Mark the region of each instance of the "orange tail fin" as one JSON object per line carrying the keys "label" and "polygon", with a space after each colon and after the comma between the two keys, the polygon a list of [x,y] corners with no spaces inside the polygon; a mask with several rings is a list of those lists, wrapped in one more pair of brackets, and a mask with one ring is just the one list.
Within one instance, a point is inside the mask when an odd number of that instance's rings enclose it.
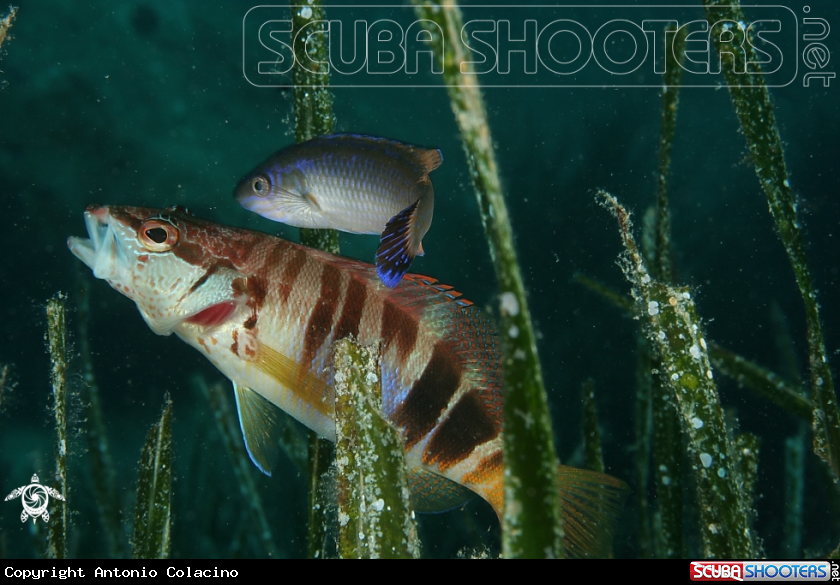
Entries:
{"label": "orange tail fin", "polygon": [[[611,544],[623,505],[630,490],[624,482],[611,476],[583,469],[560,465],[558,469],[559,482],[558,489],[561,500],[564,536],[564,553],[567,558],[607,558],[611,556]],[[501,523],[504,509],[503,465],[499,457],[498,466],[481,477],[470,477],[467,485],[479,494],[492,505]]]}
{"label": "orange tail fin", "polygon": [[611,476],[588,470],[561,465],[558,470],[564,534],[564,553],[567,558],[606,558],[610,556],[612,540],[624,502],[630,490],[625,483]]}

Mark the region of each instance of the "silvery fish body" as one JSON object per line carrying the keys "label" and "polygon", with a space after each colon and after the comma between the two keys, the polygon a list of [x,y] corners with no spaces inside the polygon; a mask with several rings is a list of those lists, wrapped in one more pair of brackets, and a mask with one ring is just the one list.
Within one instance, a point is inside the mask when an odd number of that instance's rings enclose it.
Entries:
{"label": "silvery fish body", "polygon": [[[116,290],[133,300],[150,328],[159,335],[174,334],[206,356],[232,382],[247,450],[253,462],[265,473],[270,472],[272,410],[277,406],[325,438],[335,440],[332,343],[349,335],[364,345],[381,343],[382,412],[402,434],[415,502],[419,509],[449,508],[471,490],[489,502],[500,516],[504,510],[501,375],[495,330],[482,313],[450,288],[424,276],[406,275],[397,289],[384,287],[371,265],[300,246],[272,236],[203,221],[177,209],[158,210],[128,207],[89,207],[85,214],[89,238],[69,237],[68,246],[74,254]],[[604,554],[624,490],[622,483],[602,474],[561,466],[559,491],[566,504],[566,552],[580,556]]]}
{"label": "silvery fish body", "polygon": [[387,286],[395,287],[415,256],[423,254],[422,241],[431,224],[434,206],[434,190],[428,174],[442,163],[441,150],[421,148],[382,138],[349,134],[318,137],[280,150],[242,179],[234,191],[235,198],[246,208],[272,220],[303,228],[333,229],[362,234],[383,234],[375,261],[380,277]]}

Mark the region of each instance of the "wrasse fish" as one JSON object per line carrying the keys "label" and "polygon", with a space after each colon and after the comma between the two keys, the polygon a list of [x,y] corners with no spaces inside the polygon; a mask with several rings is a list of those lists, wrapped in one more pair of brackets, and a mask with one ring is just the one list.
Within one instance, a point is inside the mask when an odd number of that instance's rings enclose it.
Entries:
{"label": "wrasse fish", "polygon": [[377,271],[383,283],[390,287],[397,285],[416,255],[423,255],[422,240],[431,225],[434,205],[434,190],[428,174],[442,163],[442,152],[436,149],[425,149],[382,138],[348,134],[318,137],[280,150],[242,179],[235,189],[234,196],[240,204],[266,218],[298,227],[335,229],[353,233],[382,234],[376,257]]}
{"label": "wrasse fish", "polygon": [[[464,501],[471,490],[490,503],[500,518],[504,508],[500,358],[494,328],[481,312],[451,288],[426,277],[408,274],[397,289],[382,286],[372,265],[300,246],[265,234],[215,224],[192,217],[182,208],[159,210],[131,207],[89,207],[84,214],[89,238],[70,237],[68,248],[101,279],[135,302],[143,318],[157,335],[175,334],[202,353],[232,382],[243,434],[250,457],[260,470],[270,474],[271,426],[277,406],[322,436],[335,441],[332,344],[349,335],[364,345],[381,342],[382,412],[403,434],[415,506],[420,512],[446,508]],[[574,556],[605,555],[626,489],[621,481],[602,474],[561,466],[559,491],[564,501],[566,552]]]}

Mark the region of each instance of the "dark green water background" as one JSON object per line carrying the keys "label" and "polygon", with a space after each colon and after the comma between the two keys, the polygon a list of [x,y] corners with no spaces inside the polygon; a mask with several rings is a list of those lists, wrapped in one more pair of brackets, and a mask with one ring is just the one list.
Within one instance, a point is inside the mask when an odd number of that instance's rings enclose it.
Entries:
{"label": "dark green water background", "polygon": [[[90,274],[66,249],[66,237],[85,233],[82,215],[86,204],[186,205],[201,217],[296,239],[298,232],[241,210],[231,196],[238,179],[273,151],[293,142],[290,91],[252,86],[242,76],[242,18],[252,4],[241,2],[24,0],[0,64],[0,363],[10,364],[15,387],[5,392],[0,405],[0,491],[5,495],[37,474],[51,477],[53,447],[43,302],[58,291],[69,292],[70,326],[75,328],[74,297],[79,276]],[[594,188],[609,189],[640,217],[655,197],[662,91],[657,88],[509,88],[485,90],[490,123],[537,331],[559,454],[572,465],[580,454],[580,384],[590,376],[596,381],[608,472],[633,483],[636,323],[571,280],[580,271],[625,292],[629,288],[615,262],[621,248],[614,220],[594,202]],[[710,338],[771,369],[782,370],[770,310],[776,304],[787,317],[803,379],[807,379],[804,310],[788,261],[777,237],[726,89],[682,91],[670,182],[677,280],[691,285]],[[127,518],[132,518],[137,462],[145,433],[160,414],[165,391],[174,400],[174,557],[261,556],[229,460],[218,439],[210,411],[189,380],[197,374],[214,381],[221,376],[203,357],[176,339],[154,336],[131,303],[99,281],[92,284],[91,344]],[[479,306],[497,307],[495,280],[456,126],[444,88],[410,89],[334,89],[335,130],[384,136],[443,150],[445,162],[433,175],[436,194],[435,221],[423,244],[427,254],[411,268],[455,286]],[[840,176],[840,80],[803,88],[800,74],[795,83],[772,91],[792,185],[798,195],[813,276],[820,293],[827,346],[836,371],[840,341]],[[793,417],[718,375],[723,403],[740,421],[740,429],[761,436],[756,528],[770,557],[779,556],[782,537],[784,440],[798,428]],[[74,392],[70,453],[71,556],[91,557],[107,555],[93,497],[79,397],[81,364],[70,364]],[[499,528],[492,510],[478,498],[459,510],[421,518],[424,555],[451,556],[466,546],[498,552]],[[286,459],[272,479],[256,475],[279,549],[288,557],[305,554],[305,480]],[[835,547],[840,531],[813,456],[809,451],[805,485],[804,548],[817,554]],[[0,557],[31,557],[40,554],[30,527],[19,522],[19,503],[0,503]],[[615,544],[616,556],[636,556],[635,509],[627,506]],[[377,238],[341,235],[344,254],[371,260]],[[811,1],[811,14],[840,25],[836,2]],[[837,31],[824,42],[832,51],[839,45]]]}

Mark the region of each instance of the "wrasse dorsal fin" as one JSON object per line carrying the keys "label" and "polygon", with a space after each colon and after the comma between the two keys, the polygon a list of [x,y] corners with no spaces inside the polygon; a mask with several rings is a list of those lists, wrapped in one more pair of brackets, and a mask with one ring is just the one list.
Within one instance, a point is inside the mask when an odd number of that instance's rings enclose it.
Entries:
{"label": "wrasse dorsal fin", "polygon": [[303,365],[264,344],[260,344],[257,348],[255,366],[276,380],[284,387],[312,408],[324,414],[331,414],[334,408],[334,396],[333,389],[323,380],[309,371],[309,365]]}
{"label": "wrasse dorsal fin", "polygon": [[327,142],[331,141],[338,142],[346,141],[351,143],[355,146],[364,145],[371,148],[380,149],[393,156],[398,156],[409,160],[416,166],[423,176],[417,178],[428,180],[427,175],[441,165],[443,161],[443,156],[440,149],[428,149],[385,138],[356,134],[337,134],[319,137],[313,140],[323,139]]}
{"label": "wrasse dorsal fin", "polygon": [[564,535],[564,552],[567,558],[609,558],[612,540],[618,524],[618,519],[630,490],[624,482],[613,477],[588,470],[560,465],[558,471]]}
{"label": "wrasse dorsal fin", "polygon": [[239,385],[234,380],[233,384],[240,424],[247,451],[252,461],[264,474],[271,476],[271,467],[279,447],[279,437],[278,412],[277,407],[252,389]]}

